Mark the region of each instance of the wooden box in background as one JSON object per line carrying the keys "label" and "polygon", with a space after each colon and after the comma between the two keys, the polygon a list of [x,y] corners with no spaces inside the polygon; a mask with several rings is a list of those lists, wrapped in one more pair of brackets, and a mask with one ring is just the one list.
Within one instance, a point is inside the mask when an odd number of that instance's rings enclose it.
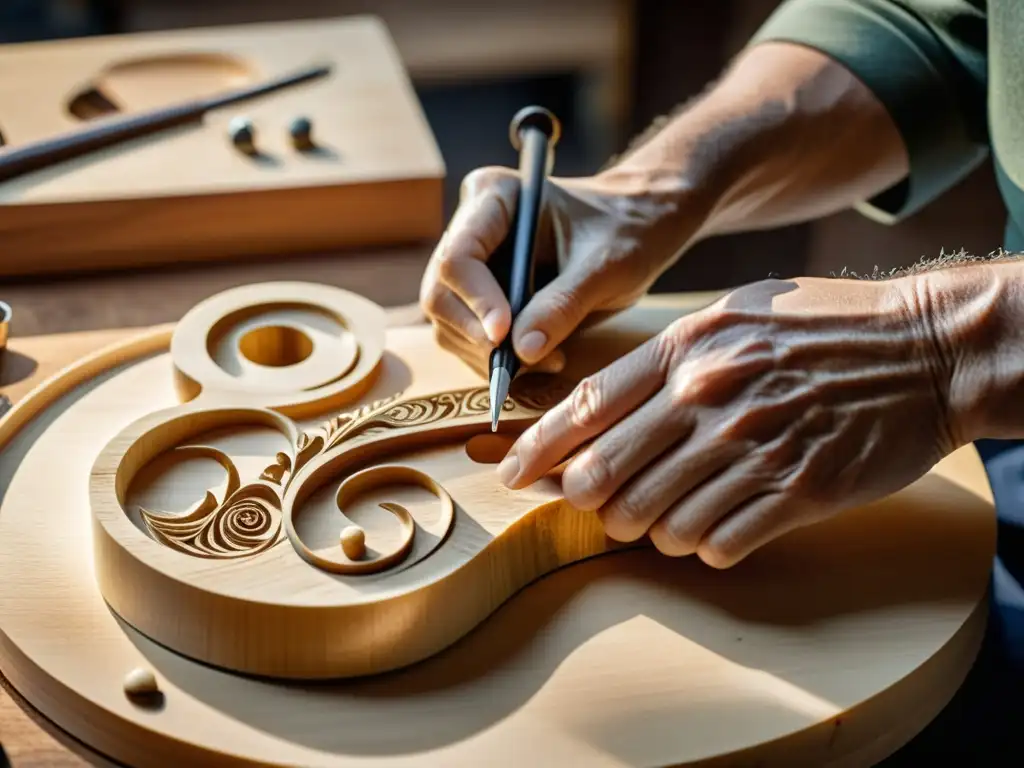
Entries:
{"label": "wooden box in background", "polygon": [[[360,246],[393,245],[435,239],[442,232],[444,163],[399,56],[384,25],[372,16],[221,27],[12,45],[0,48],[0,129],[11,146],[73,130],[106,101],[126,112],[148,109],[253,83],[326,60],[335,66],[328,77],[207,114],[201,124],[168,130],[0,184],[0,277],[331,250]],[[233,147],[226,132],[229,121],[242,114],[253,120],[260,157],[251,158]],[[287,127],[299,115],[312,119],[319,151],[304,154],[292,148]]]}

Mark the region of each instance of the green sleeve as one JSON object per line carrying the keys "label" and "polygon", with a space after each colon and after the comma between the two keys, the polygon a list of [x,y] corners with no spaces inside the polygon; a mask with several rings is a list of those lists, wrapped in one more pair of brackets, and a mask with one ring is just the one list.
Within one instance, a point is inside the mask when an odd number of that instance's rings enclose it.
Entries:
{"label": "green sleeve", "polygon": [[987,25],[985,0],[785,0],[754,37],[752,44],[768,41],[788,41],[816,48],[848,68],[876,95],[890,113],[906,145],[910,162],[909,176],[893,188],[858,206],[859,211],[881,222],[892,223],[911,215],[962,179],[984,159],[988,151],[987,108]]}

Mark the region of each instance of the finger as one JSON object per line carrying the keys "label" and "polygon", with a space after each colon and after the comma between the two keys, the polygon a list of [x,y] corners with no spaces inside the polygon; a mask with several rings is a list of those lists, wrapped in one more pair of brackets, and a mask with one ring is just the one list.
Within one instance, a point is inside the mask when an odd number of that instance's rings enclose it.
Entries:
{"label": "finger", "polygon": [[440,348],[456,356],[468,365],[483,378],[488,378],[488,356],[477,346],[470,343],[455,330],[447,326],[442,322],[438,322],[435,326],[434,333],[435,341]]}
{"label": "finger", "polygon": [[738,451],[735,443],[721,442],[708,446],[699,441],[690,439],[666,454],[650,466],[636,479],[611,498],[597,513],[608,536],[618,541],[631,542],[643,537],[663,514],[680,499],[738,459]]}
{"label": "finger", "polygon": [[436,284],[424,300],[423,307],[428,316],[435,324],[442,323],[467,341],[479,348],[481,354],[488,353],[492,347],[491,343],[477,317],[458,296],[441,284]]}
{"label": "finger", "polygon": [[818,517],[808,517],[791,498],[781,492],[770,492],[751,499],[740,505],[709,531],[700,543],[696,551],[701,560],[712,567],[721,569],[734,566],[761,547],[791,531],[815,521]]}
{"label": "finger", "polygon": [[517,354],[526,362],[540,359],[565,340],[606,297],[607,286],[602,285],[602,274],[585,262],[578,262],[570,267],[532,297],[517,318],[513,330],[513,341]]}
{"label": "finger", "polygon": [[664,384],[664,376],[659,359],[660,340],[656,337],[602,370],[580,382],[569,396],[549,411],[519,437],[498,469],[500,479],[509,489],[521,488],[535,481],[560,463],[562,459],[586,441],[609,428],[637,408]]}
{"label": "finger", "polygon": [[564,469],[562,475],[562,491],[565,499],[577,509],[585,511],[596,511],[635,475],[684,438],[693,417],[674,408],[664,389],[637,410],[617,423],[579,453]]}
{"label": "finger", "polygon": [[[459,330],[446,324],[443,320],[438,320],[435,326],[435,340],[442,349],[454,354],[464,361],[485,379],[489,379],[489,369],[490,347],[483,347],[466,339]],[[563,350],[557,349],[537,365],[522,368],[522,373],[533,372],[559,374],[565,368],[566,358]]]}
{"label": "finger", "polygon": [[460,204],[440,244],[435,258],[438,279],[458,296],[472,312],[492,344],[498,344],[508,333],[511,323],[511,312],[505,295],[486,262],[508,235],[518,189],[514,172],[503,169],[483,169],[470,174],[463,186],[464,201]]}
{"label": "finger", "polygon": [[696,552],[706,532],[738,506],[765,489],[762,479],[755,471],[751,462],[742,461],[733,464],[723,471],[713,476],[674,503],[651,527],[649,533],[651,541],[658,550],[669,556],[685,556]]}

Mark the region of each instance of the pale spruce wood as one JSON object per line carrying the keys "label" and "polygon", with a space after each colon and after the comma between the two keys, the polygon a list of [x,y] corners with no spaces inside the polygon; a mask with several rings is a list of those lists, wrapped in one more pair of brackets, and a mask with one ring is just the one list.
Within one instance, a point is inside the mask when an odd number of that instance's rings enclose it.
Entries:
{"label": "pale spruce wood", "polygon": [[[80,544],[90,535],[81,514],[67,517],[73,507],[89,514],[75,482],[120,423],[175,403],[166,353],[127,368],[83,397],[43,434],[30,425],[3,455],[22,459],[0,510],[0,569],[17,560],[22,579],[0,579],[3,670],[21,691],[83,740],[132,763],[151,764],[158,744],[189,765],[222,764],[230,755],[252,764],[359,765],[384,750],[385,764],[692,764],[714,758],[726,764],[869,764],[907,739],[946,701],[971,663],[984,621],[984,591],[995,540],[991,499],[978,458],[969,448],[947,459],[922,481],[884,503],[789,537],[734,571],[720,573],[639,550],[573,566],[525,590],[450,651],[397,675],[309,690],[252,682],[189,662],[119,627],[81,572],[92,567]],[[627,348],[684,310],[661,299],[662,308],[643,307],[590,334],[586,349],[610,354]],[[121,689],[124,675],[136,666],[154,669],[169,706],[159,714],[126,706]],[[386,349],[421,363],[430,332],[416,328],[388,331]],[[415,367],[427,392],[441,375],[480,379],[440,352],[441,365]],[[159,333],[107,355],[106,364],[166,347],[168,337]],[[449,461],[467,467],[465,454],[437,448],[422,458],[434,474]],[[46,409],[46,386],[17,407],[19,424],[28,411]],[[85,698],[48,695],[56,679]],[[386,374],[367,394],[369,400],[388,391]],[[47,469],[59,454],[66,470],[60,476]],[[11,439],[14,429],[0,421],[0,443]],[[551,669],[532,684],[530,670]],[[507,698],[525,684],[525,698]],[[103,368],[94,359],[89,377]]]}

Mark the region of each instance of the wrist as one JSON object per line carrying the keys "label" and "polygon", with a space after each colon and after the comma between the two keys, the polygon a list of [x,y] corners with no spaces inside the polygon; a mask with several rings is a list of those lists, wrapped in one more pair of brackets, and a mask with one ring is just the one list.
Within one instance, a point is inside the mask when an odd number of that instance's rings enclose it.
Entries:
{"label": "wrist", "polygon": [[951,435],[956,446],[986,438],[1024,438],[1024,400],[1020,396],[1024,383],[1024,297],[1020,289],[1024,276],[1024,261],[1007,259],[996,262],[966,264],[901,278],[934,358],[937,378],[945,393],[945,406]]}
{"label": "wrist", "polygon": [[726,202],[734,186],[738,147],[734,144],[713,149],[708,146],[717,143],[723,126],[735,117],[733,105],[716,90],[705,98],[691,105],[671,120],[666,120],[653,137],[643,143],[589,179],[595,188],[624,202],[625,208],[634,208],[622,220],[643,222],[642,239],[661,252],[665,267],[698,241],[720,233],[720,221],[725,214]]}
{"label": "wrist", "polygon": [[641,251],[658,254],[652,258],[666,268],[699,237],[713,203],[706,189],[683,173],[663,165],[643,165],[635,163],[621,163],[605,169],[590,179],[590,186],[612,203],[622,236],[636,240]]}
{"label": "wrist", "polygon": [[655,134],[593,177],[595,184],[623,196],[635,198],[643,197],[661,212],[656,221],[658,225],[674,224],[679,234],[679,249],[685,249],[697,240],[711,235],[713,215],[727,195],[730,184],[724,172],[729,160],[725,152],[710,153],[706,146],[720,130],[724,117],[718,115],[722,110],[714,104],[713,95],[689,106],[678,116],[661,124]]}

